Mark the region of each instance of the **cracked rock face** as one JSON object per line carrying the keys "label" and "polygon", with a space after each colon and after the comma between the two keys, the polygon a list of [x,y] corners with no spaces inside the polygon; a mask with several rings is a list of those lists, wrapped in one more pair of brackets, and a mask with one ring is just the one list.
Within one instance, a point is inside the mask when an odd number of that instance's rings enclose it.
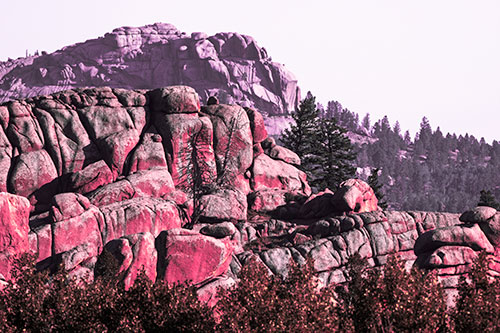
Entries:
{"label": "cracked rock face", "polygon": [[[2,147],[0,177],[3,232],[0,255],[5,259],[0,269],[5,278],[9,277],[11,257],[28,250],[38,255],[37,268],[52,269],[61,263],[75,277],[93,279],[95,267],[105,248],[117,259],[126,287],[132,284],[142,264],[149,276],[171,282],[189,279],[203,284],[227,272],[237,242],[235,223],[245,223],[248,215],[248,196],[254,194],[257,177],[274,177],[278,172],[295,181],[280,184],[281,195],[306,196],[311,193],[304,173],[285,161],[276,160],[276,165],[261,166],[257,176],[252,173],[255,158],[253,149],[267,139],[260,112],[235,105],[217,104],[201,107],[197,92],[189,86],[172,86],[153,90],[126,90],[107,87],[68,90],[51,95],[7,102],[0,106]],[[204,222],[224,226],[203,229],[205,234],[180,228],[187,224]],[[286,203],[271,201],[265,204],[269,212]],[[138,40],[123,39],[119,43],[130,43],[133,47]],[[189,247],[194,253],[182,252]],[[161,243],[161,234],[166,235]],[[196,258],[196,264],[189,263]]]}
{"label": "cracked rock face", "polygon": [[[214,103],[202,107],[195,89],[187,86],[173,86],[152,90],[127,90],[106,87],[68,90],[50,95],[12,101],[0,105],[0,190],[0,225],[0,272],[5,280],[9,278],[12,257],[27,250],[37,255],[37,269],[52,269],[62,264],[71,276],[92,279],[107,256],[112,255],[118,262],[117,270],[128,289],[143,266],[149,278],[171,283],[190,280],[198,285],[202,299],[214,303],[216,287],[234,284],[243,265],[252,257],[265,264],[271,274],[287,275],[290,259],[302,265],[308,257],[314,258],[314,265],[322,285],[345,282],[345,265],[349,256],[358,253],[373,266],[384,266],[389,256],[398,255],[410,266],[415,265],[436,271],[446,289],[455,290],[460,276],[467,272],[478,251],[487,251],[493,259],[491,275],[499,275],[500,213],[492,208],[477,208],[462,215],[430,212],[395,212],[379,210],[373,190],[361,180],[347,180],[337,192],[325,191],[312,195],[304,173],[296,167],[300,162],[294,154],[278,146],[267,134],[258,110],[238,106]],[[123,38],[118,42],[133,48],[139,40]]]}
{"label": "cracked rock face", "polygon": [[[260,47],[252,37],[235,33],[221,33],[211,36],[201,33],[193,33],[189,36],[170,24],[157,23],[140,27],[120,27],[101,37],[65,47],[53,53],[27,57],[0,63],[0,103],[10,100],[57,92],[78,87],[96,87],[109,86],[115,88],[138,89],[150,89],[178,84],[185,84],[193,87],[204,102],[211,96],[216,95],[221,103],[234,104],[255,108],[268,115],[277,115],[288,114],[295,109],[301,99],[296,77],[281,64],[272,61],[264,48]],[[119,102],[125,106],[141,106],[145,102],[140,95],[131,93],[127,95],[119,94]],[[32,145],[42,144],[33,137]],[[109,106],[114,102],[110,100],[102,106]],[[29,124],[32,128],[35,134],[36,124]]]}

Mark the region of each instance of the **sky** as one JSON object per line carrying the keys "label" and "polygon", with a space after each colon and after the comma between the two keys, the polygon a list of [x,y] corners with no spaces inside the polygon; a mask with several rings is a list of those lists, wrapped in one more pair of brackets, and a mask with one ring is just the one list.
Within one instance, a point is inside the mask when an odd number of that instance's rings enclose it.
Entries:
{"label": "sky", "polygon": [[40,51],[52,52],[65,46],[101,36],[119,26],[140,26],[157,22],[172,23],[180,30],[188,33],[202,31],[210,35],[219,32],[237,32],[254,37],[260,46],[265,48],[275,61],[282,63],[297,76],[303,97],[310,90],[324,106],[331,100],[337,100],[345,107],[363,117],[368,112],[373,121],[387,115],[392,125],[398,120],[403,131],[407,129],[414,134],[424,116],[428,118],[433,129],[440,127],[442,132],[469,133],[479,139],[483,137],[489,142],[500,139],[500,1],[496,0],[331,0],[327,1],[309,0],[198,1],[100,0],[72,1],[44,0],[5,1],[0,12],[0,61]]}

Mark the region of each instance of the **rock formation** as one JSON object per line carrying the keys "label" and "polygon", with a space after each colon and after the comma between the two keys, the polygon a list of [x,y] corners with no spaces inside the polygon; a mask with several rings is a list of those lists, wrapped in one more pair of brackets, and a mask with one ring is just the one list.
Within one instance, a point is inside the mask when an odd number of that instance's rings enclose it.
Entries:
{"label": "rock formation", "polygon": [[0,63],[0,103],[10,100],[48,94],[78,87],[96,87],[109,86],[115,88],[138,89],[150,89],[171,85],[186,84],[196,89],[204,103],[211,95],[217,95],[220,102],[231,104],[237,103],[243,106],[255,108],[268,115],[277,115],[286,114],[294,110],[300,98],[300,93],[295,76],[281,64],[272,61],[264,48],[259,47],[252,37],[235,33],[218,33],[212,37],[200,32],[187,35],[170,24],[158,23],[141,27],[120,27],[102,37],[66,47],[53,53],[27,57]]}
{"label": "rock formation", "polygon": [[460,275],[466,272],[478,251],[485,250],[495,257],[492,274],[498,274],[497,249],[500,243],[500,213],[491,208],[479,208],[461,215],[426,212],[392,212],[379,210],[373,190],[364,181],[347,180],[336,193],[325,191],[312,196],[304,173],[296,167],[301,162],[294,153],[277,145],[267,134],[262,115],[255,109],[217,103],[215,99],[203,107],[195,90],[186,86],[173,86],[148,91],[113,88],[74,89],[49,95],[8,102],[0,106],[0,193],[2,234],[0,238],[1,274],[8,280],[13,256],[26,251],[36,253],[38,269],[54,269],[60,264],[75,277],[92,279],[107,255],[116,258],[126,286],[130,286],[142,267],[151,279],[158,279],[169,283],[190,280],[198,286],[200,297],[212,303],[216,287],[234,285],[242,266],[252,257],[263,262],[271,273],[286,275],[290,259],[302,264],[307,257],[312,257],[321,282],[325,284],[345,282],[344,267],[349,256],[357,252],[373,266],[383,265],[390,255],[398,254],[408,264],[436,270],[445,287],[453,290]]}

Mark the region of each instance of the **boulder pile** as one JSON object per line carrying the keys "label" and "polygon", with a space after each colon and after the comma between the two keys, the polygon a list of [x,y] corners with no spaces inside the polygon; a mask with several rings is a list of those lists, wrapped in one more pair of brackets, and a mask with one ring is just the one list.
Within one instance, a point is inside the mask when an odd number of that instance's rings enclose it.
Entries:
{"label": "boulder pile", "polygon": [[[114,269],[121,274],[126,287],[130,287],[141,268],[151,279],[168,282],[191,281],[198,287],[200,297],[212,303],[217,287],[236,284],[240,269],[253,257],[265,264],[272,274],[287,275],[290,259],[302,265],[309,256],[314,259],[314,266],[323,285],[345,282],[345,265],[349,256],[358,253],[374,266],[384,265],[390,255],[398,255],[408,264],[436,270],[445,287],[453,289],[479,251],[486,251],[496,258],[500,237],[500,213],[491,208],[479,207],[462,215],[427,212],[400,212],[382,211],[372,190],[365,182],[355,179],[346,180],[335,193],[328,190],[312,195],[304,173],[298,169],[301,161],[296,154],[278,145],[268,136],[262,115],[255,109],[218,103],[216,98],[211,99],[209,105],[201,106],[197,92],[189,86],[172,86],[153,90],[129,90],[107,87],[70,90],[49,95],[7,102],[0,106],[0,224],[0,272],[7,281],[10,277],[12,257],[27,251],[37,254],[37,268],[53,270],[61,265],[74,277],[92,279],[111,255],[118,264]],[[492,275],[500,270],[497,259],[492,266]]]}

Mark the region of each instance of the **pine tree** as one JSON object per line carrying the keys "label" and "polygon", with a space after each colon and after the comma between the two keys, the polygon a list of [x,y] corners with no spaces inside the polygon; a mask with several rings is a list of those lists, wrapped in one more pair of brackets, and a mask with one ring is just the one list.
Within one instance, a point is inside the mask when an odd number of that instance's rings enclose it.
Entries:
{"label": "pine tree", "polygon": [[500,209],[500,203],[497,202],[494,196],[490,190],[481,190],[480,193],[480,197],[479,201],[478,206],[488,206],[494,208],[498,210]]}
{"label": "pine tree", "polygon": [[346,130],[338,125],[334,118],[326,119],[320,119],[320,112],[316,105],[315,98],[309,91],[307,96],[300,104],[299,108],[292,116],[295,122],[291,127],[283,132],[281,140],[285,147],[295,152],[301,159],[301,170],[307,173],[309,183],[313,188],[318,190],[327,187],[333,190],[336,189],[341,182],[353,176],[355,172],[353,165],[356,156],[353,151],[353,147],[349,139],[345,134]]}
{"label": "pine tree", "polygon": [[283,144],[283,146],[295,152],[301,158],[301,169],[309,174],[311,171],[314,159],[312,155],[313,146],[315,145],[314,138],[318,126],[319,112],[316,105],[315,97],[308,91],[306,98],[300,102],[298,110],[292,114],[292,117],[295,122],[289,129],[285,129],[280,139]]}
{"label": "pine tree", "polygon": [[386,209],[388,208],[388,204],[387,203],[384,199],[384,194],[381,192],[383,185],[379,183],[378,175],[380,170],[379,168],[373,168],[369,177],[368,178],[367,182],[373,190],[378,200],[378,204],[382,209]]}
{"label": "pine tree", "polygon": [[322,121],[319,125],[318,131],[315,136],[317,144],[315,145],[314,154],[316,158],[315,162],[319,165],[314,169],[310,185],[319,189],[323,189],[327,187],[333,190],[337,189],[341,182],[354,176],[355,172],[355,168],[352,163],[356,159],[356,155],[353,151],[353,147],[349,139],[345,134],[348,131],[338,125],[336,120],[333,118]]}

